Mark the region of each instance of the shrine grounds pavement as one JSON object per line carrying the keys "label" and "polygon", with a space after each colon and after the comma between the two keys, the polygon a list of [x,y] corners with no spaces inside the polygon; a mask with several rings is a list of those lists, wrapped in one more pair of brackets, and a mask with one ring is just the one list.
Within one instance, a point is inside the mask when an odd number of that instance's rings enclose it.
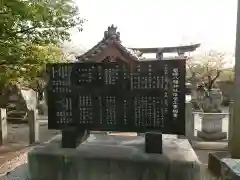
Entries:
{"label": "shrine grounds pavement", "polygon": [[[28,124],[14,124],[8,123],[8,138],[6,144],[2,146],[0,146],[0,176],[6,174],[19,165],[27,163],[27,152],[32,149],[30,148],[35,145],[30,146],[29,143],[29,129]],[[60,134],[60,132],[55,130],[48,130],[47,123],[41,123],[39,128],[40,134],[40,142],[38,143],[42,143],[47,141],[52,138],[58,134]]]}

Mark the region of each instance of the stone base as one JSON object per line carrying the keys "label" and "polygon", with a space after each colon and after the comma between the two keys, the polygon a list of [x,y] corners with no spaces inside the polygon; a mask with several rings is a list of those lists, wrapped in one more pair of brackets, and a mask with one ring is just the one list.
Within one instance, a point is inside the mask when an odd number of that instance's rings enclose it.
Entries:
{"label": "stone base", "polygon": [[202,131],[197,131],[197,137],[201,138],[201,139],[209,141],[213,141],[222,140],[227,138],[227,134],[228,133],[224,132],[210,133]]}
{"label": "stone base", "polygon": [[221,151],[219,152],[209,153],[208,160],[208,168],[211,172],[212,173],[217,177],[220,177],[221,173],[221,159],[226,158],[224,157],[229,157],[229,153],[226,151]]}
{"label": "stone base", "polygon": [[239,180],[240,178],[240,159],[234,159],[230,158],[230,154],[227,152],[214,152],[216,153],[211,153],[209,154],[208,165],[209,170],[216,176],[220,179],[227,180],[227,179],[232,180]]}
{"label": "stone base", "polygon": [[195,153],[188,141],[185,139],[169,138],[163,136],[163,154],[146,154],[144,151],[144,138],[139,136],[106,136],[98,134],[91,134],[87,140],[76,149],[64,149],[60,148],[61,140],[57,140],[43,147],[38,147],[28,154],[29,170],[31,180],[61,180],[59,179],[68,180],[136,180],[140,179],[145,180],[177,180],[201,180],[201,166]]}

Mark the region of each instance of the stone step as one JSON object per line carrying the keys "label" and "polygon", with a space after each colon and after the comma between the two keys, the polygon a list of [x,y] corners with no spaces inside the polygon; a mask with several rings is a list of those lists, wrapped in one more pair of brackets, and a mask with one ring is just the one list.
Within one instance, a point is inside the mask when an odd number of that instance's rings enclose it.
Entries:
{"label": "stone step", "polygon": [[21,123],[27,123],[27,113],[25,111],[21,111],[13,110],[12,111],[8,111],[7,114],[7,118],[8,122],[16,124]]}

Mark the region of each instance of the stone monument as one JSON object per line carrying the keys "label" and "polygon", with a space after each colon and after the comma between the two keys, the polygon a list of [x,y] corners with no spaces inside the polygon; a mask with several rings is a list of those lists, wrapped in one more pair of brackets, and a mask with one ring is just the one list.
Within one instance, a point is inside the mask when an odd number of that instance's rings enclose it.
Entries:
{"label": "stone monument", "polygon": [[[177,139],[176,135],[185,135],[185,58],[166,60],[140,61],[129,64],[121,57],[116,57],[113,61],[94,62],[63,64],[48,64],[47,69],[49,76],[48,89],[48,121],[49,129],[58,129],[62,131],[62,138],[48,145],[34,149],[28,156],[29,161],[30,179],[35,180],[45,179],[58,180],[62,179],[75,180],[123,180],[135,180],[139,179],[148,180],[175,180],[177,176],[179,180],[200,180],[200,164],[187,139]],[[91,134],[90,131],[112,131],[145,133],[145,137],[135,136],[118,136],[98,134]],[[161,133],[174,134],[166,136]],[[120,43],[118,38],[115,43]]]}

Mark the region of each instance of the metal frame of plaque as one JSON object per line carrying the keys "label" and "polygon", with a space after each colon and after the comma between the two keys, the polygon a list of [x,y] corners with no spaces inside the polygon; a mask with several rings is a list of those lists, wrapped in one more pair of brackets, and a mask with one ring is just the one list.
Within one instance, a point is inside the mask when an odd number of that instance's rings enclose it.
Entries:
{"label": "metal frame of plaque", "polygon": [[86,130],[91,131],[110,131],[133,132],[156,132],[181,135],[185,135],[185,59],[166,60],[142,61],[135,66],[130,68],[128,64],[122,63],[118,63],[121,61],[99,63],[95,62],[79,63],[71,63],[47,64],[47,72],[49,75],[49,81],[47,86],[48,100],[48,125],[49,129],[56,129],[65,130],[71,128],[77,129],[76,131],[82,132]]}

